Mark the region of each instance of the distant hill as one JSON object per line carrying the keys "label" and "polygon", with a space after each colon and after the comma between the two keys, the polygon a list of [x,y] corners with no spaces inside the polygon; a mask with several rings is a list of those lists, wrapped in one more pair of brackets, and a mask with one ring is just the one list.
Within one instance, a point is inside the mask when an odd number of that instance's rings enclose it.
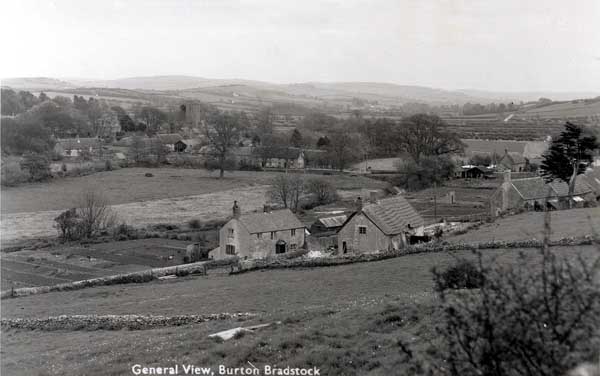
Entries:
{"label": "distant hill", "polygon": [[42,77],[2,79],[2,85],[17,89],[38,90],[65,90],[77,88],[111,88],[141,91],[168,91],[172,95],[228,101],[231,96],[238,98],[237,101],[245,99],[269,102],[328,102],[344,106],[356,98],[378,104],[390,106],[413,102],[437,104],[491,103],[529,101],[545,97],[556,100],[597,97],[600,92],[553,92],[498,92],[475,90],[449,90],[420,86],[401,85],[389,83],[371,82],[313,82],[280,84],[240,79],[217,79],[180,75],[166,75],[162,76],[133,77],[110,80],[79,79],[67,78],[59,79]]}

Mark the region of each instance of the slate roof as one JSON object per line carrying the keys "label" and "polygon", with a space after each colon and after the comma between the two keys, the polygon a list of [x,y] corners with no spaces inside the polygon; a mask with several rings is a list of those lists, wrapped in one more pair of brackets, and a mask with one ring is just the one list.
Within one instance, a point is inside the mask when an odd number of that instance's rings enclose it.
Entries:
{"label": "slate roof", "polygon": [[[580,195],[588,193],[593,192],[593,188],[580,176],[576,179],[575,184],[574,195]],[[568,192],[569,188],[568,183],[561,180],[555,180],[549,184],[558,195],[559,196],[568,196]]]}
{"label": "slate roof", "polygon": [[509,152],[504,154],[501,158],[498,163],[501,164],[505,163],[508,159],[509,160],[514,164],[524,164],[526,163],[525,158],[519,153]]}
{"label": "slate roof", "polygon": [[276,231],[304,228],[305,227],[289,209],[284,209],[280,210],[275,210],[270,212],[266,212],[242,214],[239,219],[242,224],[251,234]]}
{"label": "slate roof", "polygon": [[[516,189],[523,199],[527,200],[540,199],[548,197],[563,197],[568,196],[568,184],[561,180],[555,180],[549,183],[546,183],[543,178],[539,177],[516,179],[512,180],[512,184]],[[585,181],[586,179],[581,176],[577,178],[574,193],[576,195],[580,195],[593,192],[593,188]]]}
{"label": "slate roof", "polygon": [[367,204],[363,207],[362,212],[379,227],[382,232],[387,235],[393,235],[401,233],[406,230],[409,224],[413,228],[424,225],[424,220],[408,202],[403,196],[397,195],[392,197],[380,200],[376,203]]}
{"label": "slate roof", "polygon": [[550,188],[550,196],[556,195],[556,192],[549,187],[541,177],[531,177],[533,178],[513,179],[511,182],[522,198],[526,200],[530,200],[544,198],[548,197],[549,188]]}
{"label": "slate roof", "polygon": [[174,144],[178,142],[183,140],[183,138],[180,134],[174,133],[172,134],[158,134],[157,136],[160,140],[162,142],[165,144]]}
{"label": "slate roof", "polygon": [[100,147],[100,140],[97,138],[68,138],[66,139],[57,139],[57,143],[65,150],[83,149],[96,148]]}
{"label": "slate roof", "polygon": [[318,221],[328,228],[341,227],[345,223],[347,219],[347,215],[339,215],[341,216],[336,216],[323,218],[319,218]]}

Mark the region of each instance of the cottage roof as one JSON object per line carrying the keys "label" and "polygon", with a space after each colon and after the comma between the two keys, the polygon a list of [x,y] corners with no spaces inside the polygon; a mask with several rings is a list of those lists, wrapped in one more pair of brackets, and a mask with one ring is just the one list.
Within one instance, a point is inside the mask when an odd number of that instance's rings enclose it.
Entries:
{"label": "cottage roof", "polygon": [[596,194],[596,195],[600,195],[600,168],[596,167],[598,168],[588,169],[585,174],[585,175],[579,177],[586,181],[594,190]]}
{"label": "cottage roof", "polygon": [[265,157],[269,158],[273,158],[291,160],[298,159],[302,151],[301,149],[292,147],[258,147],[253,149],[253,152]]}
{"label": "cottage roof", "polygon": [[[581,176],[576,179],[575,184],[574,195],[580,195],[588,193],[593,192],[593,189]],[[569,187],[567,183],[561,180],[555,180],[549,183],[552,188],[557,194],[559,196],[568,196]]]}
{"label": "cottage roof", "polygon": [[362,212],[387,235],[399,234],[407,229],[408,225],[414,228],[424,225],[423,219],[403,196],[398,195],[388,198],[382,199],[375,203],[368,204],[363,207]]}
{"label": "cottage roof", "polygon": [[69,138],[65,139],[58,139],[57,142],[62,148],[66,150],[81,149],[98,148],[100,145],[100,140],[97,138]]}
{"label": "cottage roof", "polygon": [[328,217],[323,218],[319,218],[318,221],[326,227],[331,228],[343,226],[347,219],[347,215],[342,215],[338,216]]}
{"label": "cottage roof", "polygon": [[462,140],[466,147],[466,154],[494,154],[503,155],[507,151],[510,153],[517,153],[523,155],[527,143],[522,141],[494,140],[466,139]]}
{"label": "cottage roof", "polygon": [[178,142],[183,140],[183,138],[180,134],[174,133],[172,134],[158,134],[157,136],[160,140],[162,142],[165,144],[174,144]]}
{"label": "cottage roof", "polygon": [[552,188],[552,187],[546,184],[543,178],[539,177],[534,177],[530,178],[514,179],[511,182],[514,187],[524,200],[529,200],[538,199],[556,195],[556,192]]}
{"label": "cottage roof", "polygon": [[505,163],[508,161],[513,164],[524,164],[527,162],[526,161],[522,154],[514,152],[506,152],[502,157],[499,162],[501,164]]}
{"label": "cottage roof", "polygon": [[304,226],[292,212],[288,209],[283,209],[281,210],[276,210],[268,212],[252,213],[244,214],[240,216],[239,220],[250,234],[259,233],[304,228]]}

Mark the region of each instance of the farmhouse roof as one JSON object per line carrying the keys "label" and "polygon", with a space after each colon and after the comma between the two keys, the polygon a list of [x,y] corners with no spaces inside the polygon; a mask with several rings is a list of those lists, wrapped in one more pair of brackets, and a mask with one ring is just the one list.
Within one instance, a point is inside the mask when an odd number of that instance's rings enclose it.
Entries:
{"label": "farmhouse roof", "polygon": [[302,150],[298,148],[290,147],[258,147],[254,149],[254,152],[269,158],[285,159],[290,160],[297,159],[300,157]]}
{"label": "farmhouse roof", "polygon": [[[593,188],[580,176],[576,179],[575,184],[574,195],[580,195],[588,193],[593,192]],[[559,196],[568,196],[569,187],[567,183],[561,180],[555,180],[549,183],[552,188],[557,194]]]}
{"label": "farmhouse roof", "polygon": [[587,183],[593,188],[596,194],[596,195],[600,195],[600,168],[596,167],[597,168],[589,169],[586,171],[585,175],[581,176],[586,182]]}
{"label": "farmhouse roof", "polygon": [[251,234],[286,230],[304,228],[304,226],[292,212],[288,209],[283,209],[281,210],[277,210],[266,212],[242,214],[239,219],[242,224]]}
{"label": "farmhouse roof", "polygon": [[539,177],[534,177],[530,178],[516,179],[512,180],[512,184],[522,198],[526,200],[529,200],[545,198],[551,196],[555,196],[556,192],[552,188],[552,187],[546,184],[543,178]]}
{"label": "farmhouse roof", "polygon": [[382,199],[375,203],[368,204],[363,207],[362,212],[387,235],[392,235],[401,233],[406,230],[409,225],[414,228],[424,225],[423,219],[403,196],[397,195],[389,198]]}
{"label": "farmhouse roof", "polygon": [[326,227],[331,228],[343,226],[347,219],[347,215],[342,215],[338,216],[328,217],[323,218],[319,218],[318,221]]}
{"label": "farmhouse roof", "polygon": [[506,152],[502,157],[499,162],[501,164],[506,163],[507,161],[511,163],[512,164],[524,164],[527,162],[526,161],[522,154],[513,152]]}
{"label": "farmhouse roof", "polygon": [[466,144],[466,152],[472,154],[491,154],[495,153],[502,156],[506,151],[513,153],[518,153],[522,155],[525,151],[526,146],[526,142],[520,141],[496,140],[463,139],[462,141]]}
{"label": "farmhouse roof", "polygon": [[97,138],[68,138],[66,139],[58,139],[57,142],[63,149],[68,150],[79,149],[86,148],[84,149],[93,148],[98,148],[100,145],[100,140]]}
{"label": "farmhouse roof", "polygon": [[157,136],[160,140],[162,142],[165,144],[174,144],[178,142],[183,140],[183,138],[180,134],[174,133],[172,134],[158,134]]}

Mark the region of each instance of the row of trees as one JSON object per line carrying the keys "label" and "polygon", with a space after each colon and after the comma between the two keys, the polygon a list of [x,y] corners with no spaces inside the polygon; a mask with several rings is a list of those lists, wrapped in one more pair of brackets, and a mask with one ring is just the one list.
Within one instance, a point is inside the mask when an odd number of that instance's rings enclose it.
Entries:
{"label": "row of trees", "polygon": [[325,178],[313,178],[307,179],[301,174],[281,174],[272,179],[269,194],[272,201],[295,212],[302,207],[306,208],[321,205],[329,204],[337,199],[337,192],[334,186]]}

